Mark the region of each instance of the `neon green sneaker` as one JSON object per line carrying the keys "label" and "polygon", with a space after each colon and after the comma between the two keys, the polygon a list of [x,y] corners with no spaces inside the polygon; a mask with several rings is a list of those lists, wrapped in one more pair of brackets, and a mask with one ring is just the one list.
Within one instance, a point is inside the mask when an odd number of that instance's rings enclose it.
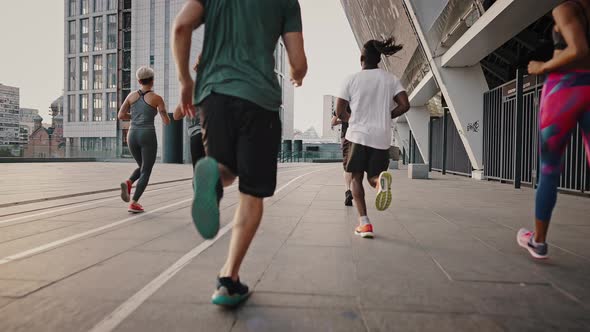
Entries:
{"label": "neon green sneaker", "polygon": [[375,203],[377,210],[382,211],[386,210],[391,204],[392,200],[391,186],[392,182],[392,177],[390,173],[385,171],[380,174],[378,181],[378,192]]}

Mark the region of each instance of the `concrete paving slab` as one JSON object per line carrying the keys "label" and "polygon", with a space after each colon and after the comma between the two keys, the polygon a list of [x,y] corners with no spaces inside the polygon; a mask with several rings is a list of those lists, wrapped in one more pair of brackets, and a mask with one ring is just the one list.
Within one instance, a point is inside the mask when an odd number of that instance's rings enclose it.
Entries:
{"label": "concrete paving slab", "polygon": [[46,298],[32,295],[20,300],[14,301],[0,309],[0,331],[20,331],[35,332],[58,331],[87,331],[97,322],[117,307],[118,302],[102,301],[95,301],[85,298],[72,298],[68,299],[54,298]]}
{"label": "concrete paving slab", "polygon": [[348,308],[357,308],[359,299],[357,296],[334,296],[318,294],[286,293],[258,291],[257,289],[248,300],[247,305],[249,307],[278,307],[301,308],[335,309]]}
{"label": "concrete paving slab", "polygon": [[[12,164],[6,164],[2,166],[4,175],[3,190],[0,196],[0,204],[53,197],[68,194],[82,193],[92,191],[110,189],[116,189],[123,178],[133,171],[134,165],[130,163],[32,163],[28,164]],[[191,177],[192,171],[189,165],[156,164],[152,173],[151,182],[162,182]]]}
{"label": "concrete paving slab", "polygon": [[364,313],[369,331],[405,331],[428,332],[428,331],[439,332],[474,331],[498,332],[504,330],[493,318],[475,314],[430,313],[392,312],[366,311]]}
{"label": "concrete paving slab", "polygon": [[112,300],[121,302],[129,298],[157,276],[170,265],[180,258],[179,253],[164,253],[129,251],[99,264],[83,270],[71,276],[66,280],[39,292],[38,296],[68,299],[73,298],[82,298],[93,299],[97,301]]}
{"label": "concrete paving slab", "polygon": [[342,221],[341,224],[307,223],[303,223],[298,226],[288,241],[288,245],[303,246],[325,246],[342,247],[346,248],[350,247],[352,235],[351,228]]}
{"label": "concrete paving slab", "polygon": [[67,222],[60,222],[57,221],[49,223],[45,222],[43,223],[33,224],[29,223],[20,225],[12,225],[0,228],[0,244],[3,243],[16,240],[22,238],[44,233],[63,228],[72,226],[72,224]]}
{"label": "concrete paving slab", "polygon": [[282,308],[254,307],[246,307],[238,312],[238,319],[232,331],[254,331],[258,332],[271,331],[361,331],[365,329],[361,314],[354,308],[334,310],[308,309]]}
{"label": "concrete paving slab", "polygon": [[177,229],[170,233],[163,236],[159,237],[136,248],[135,251],[147,251],[164,253],[165,252],[172,252],[185,253],[189,251],[204,239],[198,235],[192,222],[191,223]]}
{"label": "concrete paving slab", "polygon": [[[0,279],[0,297],[5,297],[18,298],[23,297],[34,292],[44,286],[48,285],[50,283],[48,281],[38,280],[14,280]],[[2,304],[0,300],[0,307]]]}
{"label": "concrete paving slab", "polygon": [[264,291],[269,291],[335,295],[358,295],[359,287],[355,275],[355,266],[351,260],[352,252],[349,248],[287,245],[280,250],[272,264],[259,284],[257,289]]}
{"label": "concrete paving slab", "polygon": [[[586,256],[590,224],[580,216],[590,215],[587,199],[560,195],[556,216],[561,222],[552,223],[550,261],[534,262],[515,242],[515,230],[530,225],[534,193],[531,189],[514,190],[510,186],[433,173],[429,181],[409,181],[404,171],[393,171],[393,205],[387,212],[376,212],[373,203],[376,191],[367,189],[368,212],[377,233],[374,240],[361,239],[351,234],[358,220],[356,209],[343,207],[342,177],[329,167],[324,171],[297,180],[273,198],[267,199],[264,220],[243,264],[239,277],[255,291],[249,301],[236,311],[224,311],[209,304],[216,276],[227,254],[231,231],[185,266],[119,326],[119,331],[151,331],[201,329],[230,330],[308,330],[369,331],[412,330],[460,331],[587,330],[590,313],[590,266]],[[3,266],[0,270],[0,330],[65,331],[87,330],[203,240],[190,221],[188,203],[154,213],[141,221]],[[83,209],[75,209],[41,217],[37,220],[12,226],[6,237],[46,232],[0,245],[0,253],[26,250],[70,234],[118,220],[127,216],[124,203],[114,200]],[[146,195],[144,205],[149,209],[192,197],[189,184],[183,189]],[[228,190],[222,205],[222,225],[229,224],[235,211],[238,194]],[[279,187],[310,170],[303,169],[279,176]],[[5,298],[3,294],[22,296],[17,299]],[[49,180],[43,189],[49,194],[51,185]],[[535,325],[532,319],[538,319],[543,325]],[[72,227],[52,229],[56,225]]]}
{"label": "concrete paving slab", "polygon": [[236,317],[236,313],[229,310],[223,310],[217,307],[211,305],[178,303],[173,304],[169,303],[155,303],[151,302],[144,305],[135,312],[117,328],[113,331],[119,332],[156,331],[178,332],[191,331],[231,331]]}

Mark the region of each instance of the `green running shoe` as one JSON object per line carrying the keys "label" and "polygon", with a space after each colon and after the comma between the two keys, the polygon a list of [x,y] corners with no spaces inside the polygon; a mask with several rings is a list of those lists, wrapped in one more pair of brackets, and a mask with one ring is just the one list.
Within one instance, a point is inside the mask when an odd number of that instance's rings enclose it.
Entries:
{"label": "green running shoe", "polygon": [[248,286],[241,283],[239,279],[235,282],[229,277],[219,278],[218,276],[217,282],[217,286],[211,300],[213,304],[222,306],[233,307],[238,305],[247,299],[251,294],[249,290]]}
{"label": "green running shoe", "polygon": [[200,234],[206,239],[212,239],[217,235],[220,225],[219,198],[219,192],[220,176],[217,162],[212,158],[207,157],[200,160],[196,165],[193,179],[194,195],[191,212],[192,218],[195,225]]}

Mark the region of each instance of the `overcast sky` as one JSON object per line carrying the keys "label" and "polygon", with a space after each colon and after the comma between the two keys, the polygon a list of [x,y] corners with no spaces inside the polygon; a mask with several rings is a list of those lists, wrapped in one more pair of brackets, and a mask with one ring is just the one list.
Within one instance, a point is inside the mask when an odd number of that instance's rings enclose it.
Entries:
{"label": "overcast sky", "polygon": [[[51,102],[61,95],[63,88],[64,0],[45,0],[32,2],[19,0],[0,0],[0,39],[2,43],[0,50],[0,83],[20,87],[20,99],[21,107],[39,109],[46,122],[49,122],[48,109]],[[322,95],[327,94],[335,94],[344,78],[349,74],[359,69],[359,51],[347,20],[341,6],[340,0],[300,0],[302,11],[306,48],[310,70],[302,88],[296,89],[295,98],[295,128],[304,130],[313,124],[320,133],[322,124]]]}

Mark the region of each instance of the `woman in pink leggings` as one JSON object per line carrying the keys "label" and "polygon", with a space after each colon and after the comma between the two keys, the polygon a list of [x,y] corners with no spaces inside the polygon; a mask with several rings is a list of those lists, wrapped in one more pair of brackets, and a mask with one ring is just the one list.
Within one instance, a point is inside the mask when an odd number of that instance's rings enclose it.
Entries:
{"label": "woman in pink leggings", "polygon": [[548,258],[548,249],[546,238],[550,220],[557,198],[557,188],[559,183],[564,152],[573,131],[579,123],[583,132],[587,159],[590,164],[590,21],[590,0],[570,0],[562,3],[553,10],[555,24],[553,35],[555,50],[553,58],[547,62],[532,61],[528,68],[529,73],[537,75],[548,74],[543,90],[540,114],[540,158],[541,163],[539,184],[536,195],[535,219],[535,232],[524,229],[519,230],[517,237],[518,244],[529,251],[534,258],[543,259]]}

